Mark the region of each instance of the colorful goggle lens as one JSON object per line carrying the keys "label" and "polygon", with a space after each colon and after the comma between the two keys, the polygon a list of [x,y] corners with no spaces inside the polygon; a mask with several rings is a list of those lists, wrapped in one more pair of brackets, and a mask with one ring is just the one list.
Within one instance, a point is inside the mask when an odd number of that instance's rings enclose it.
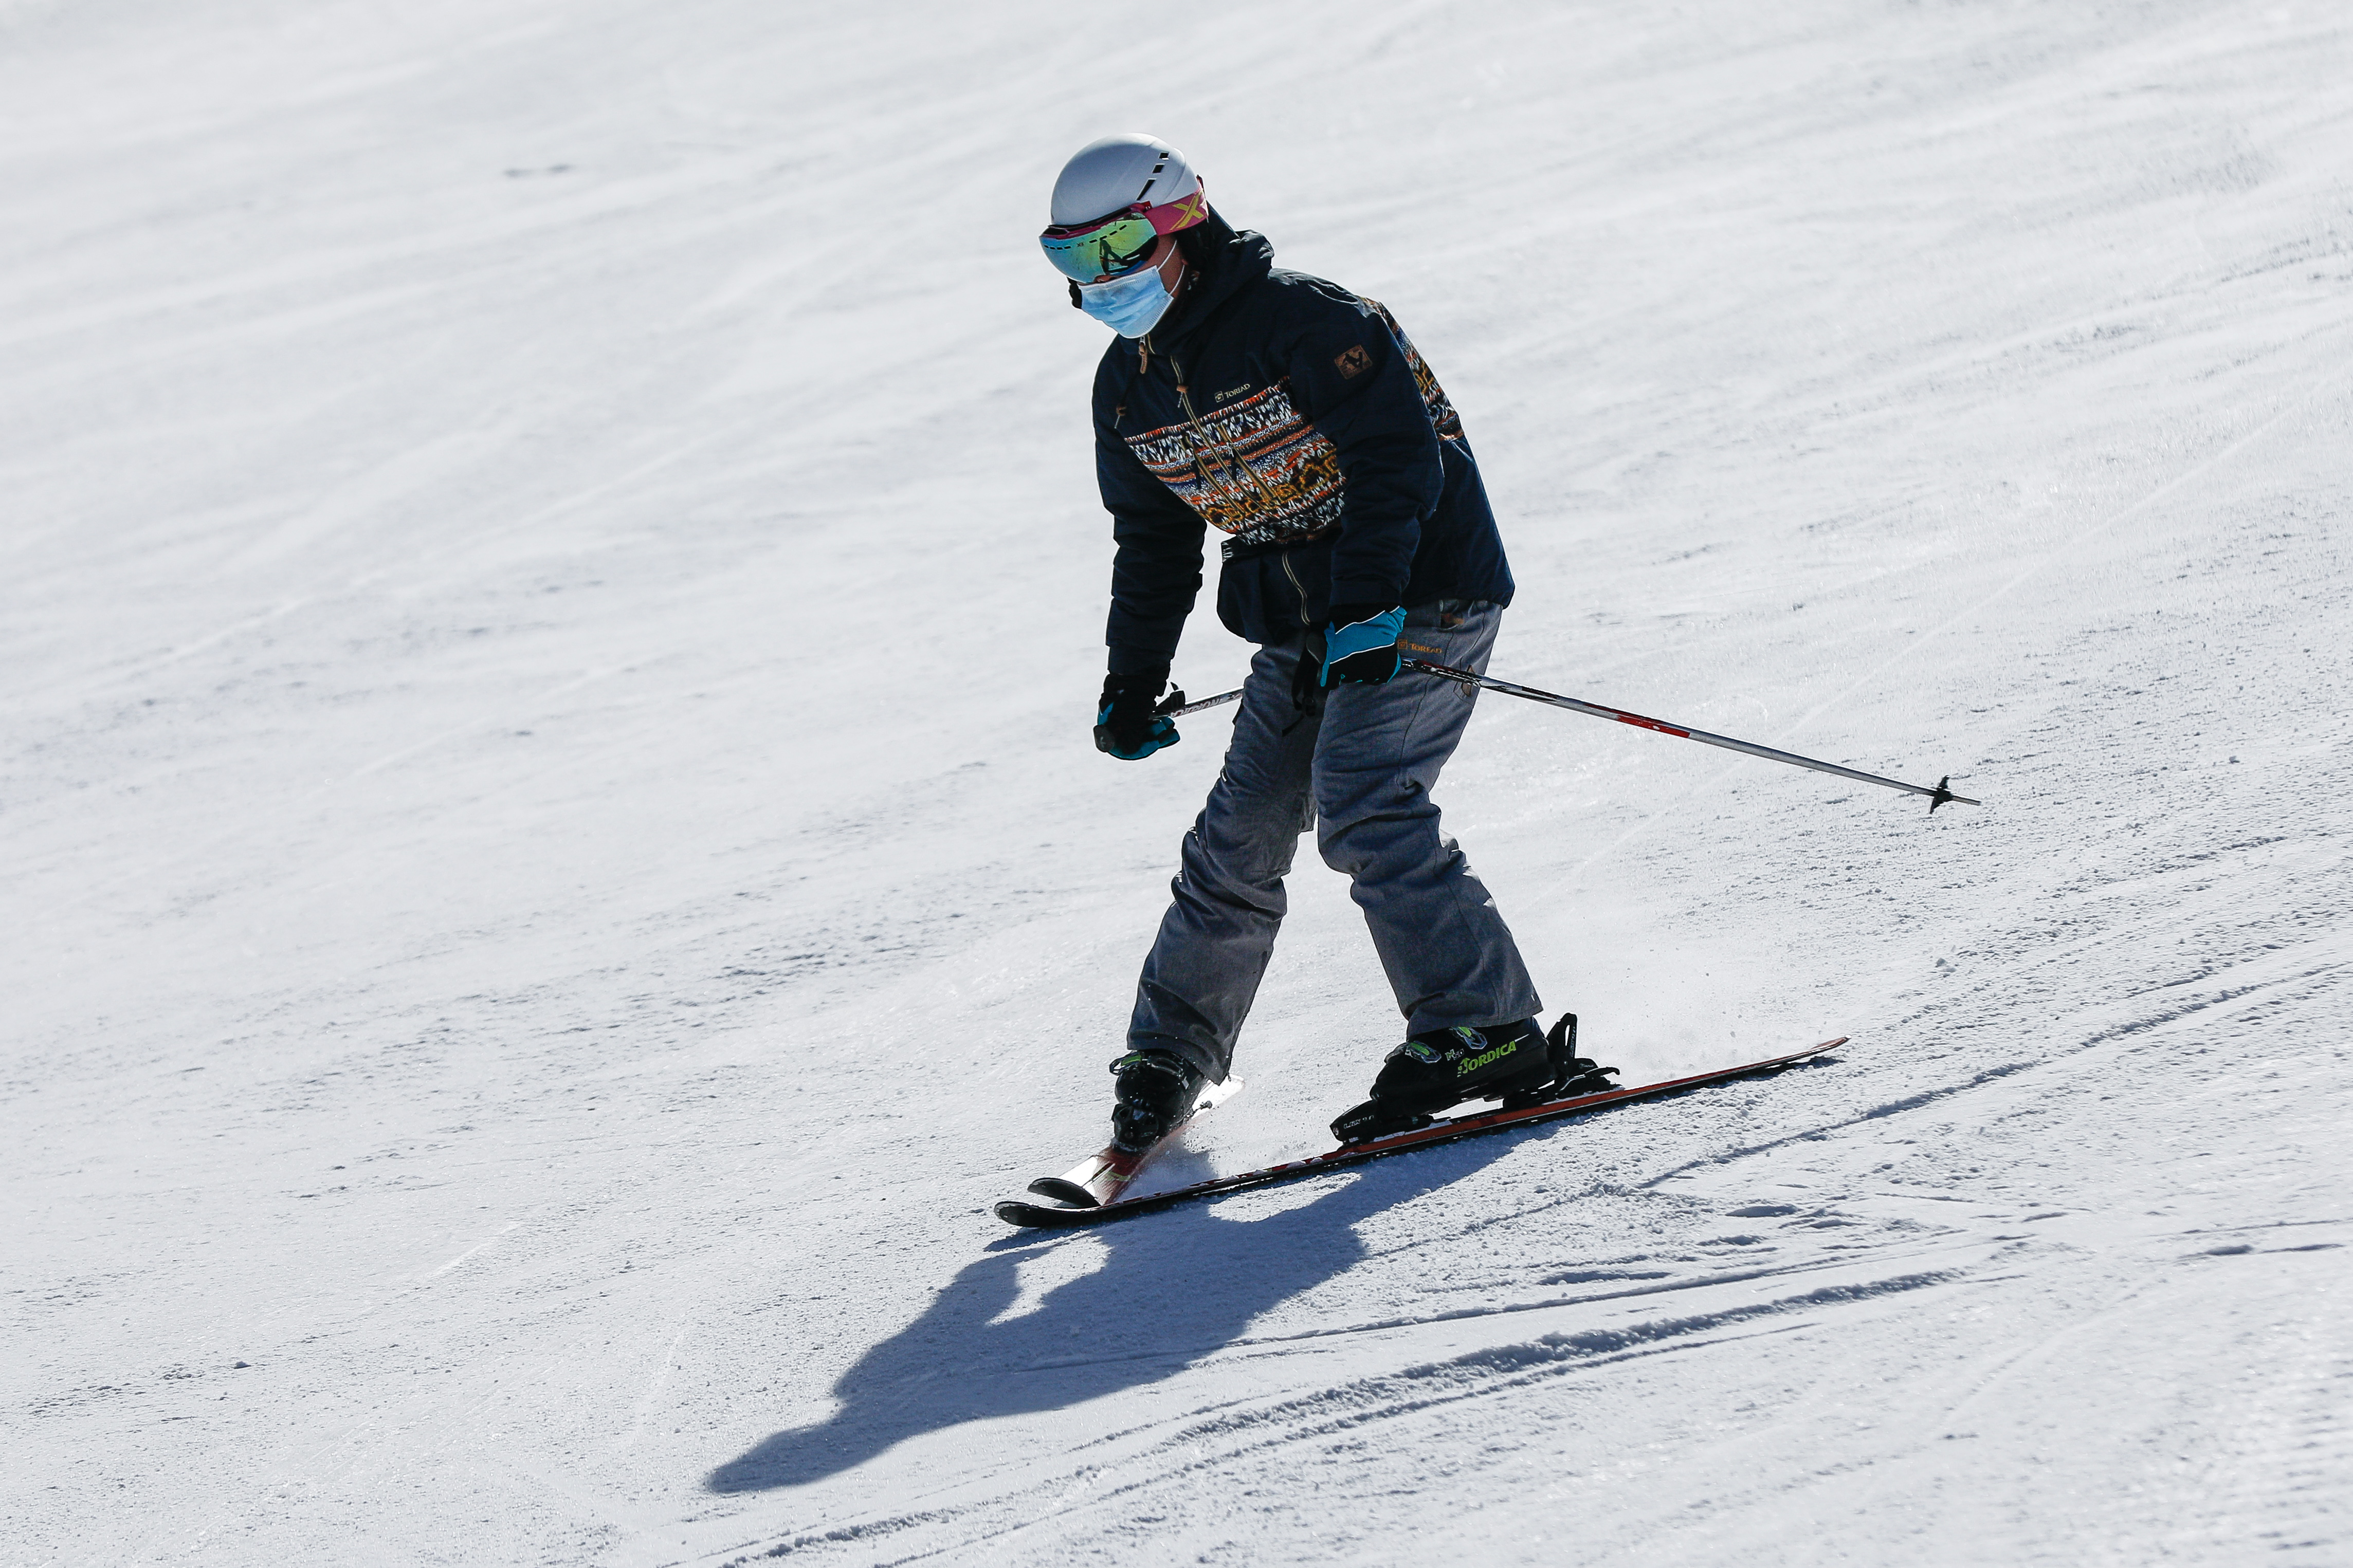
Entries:
{"label": "colorful goggle lens", "polygon": [[1085,225],[1048,227],[1039,237],[1048,258],[1069,278],[1083,285],[1115,278],[1144,263],[1160,237],[1207,220],[1206,196],[1199,189],[1177,201],[1157,206],[1138,205]]}
{"label": "colorful goggle lens", "polygon": [[1118,276],[1144,262],[1161,237],[1145,216],[1123,214],[1098,226],[1075,233],[1050,230],[1039,237],[1048,258],[1063,273],[1079,283],[1090,283]]}

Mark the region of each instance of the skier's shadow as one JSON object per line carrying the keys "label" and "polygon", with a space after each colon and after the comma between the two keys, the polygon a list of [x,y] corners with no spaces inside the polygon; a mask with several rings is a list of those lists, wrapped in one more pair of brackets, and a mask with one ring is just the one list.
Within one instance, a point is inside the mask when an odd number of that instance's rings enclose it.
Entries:
{"label": "skier's shadow", "polygon": [[1354,1226],[1375,1212],[1473,1173],[1504,1154],[1517,1140],[1500,1138],[1369,1165],[1307,1204],[1258,1220],[1233,1220],[1203,1205],[1104,1226],[1097,1232],[1110,1250],[1101,1268],[1050,1290],[1036,1310],[997,1322],[1018,1298],[1018,1265],[1037,1253],[1035,1240],[1010,1237],[963,1269],[908,1328],[874,1346],[834,1384],[839,1410],[825,1422],[776,1433],[711,1473],[705,1484],[716,1493],[737,1493],[806,1484],[846,1470],[910,1437],[969,1421],[1054,1409],[1166,1378],[1235,1340],[1251,1321],[1279,1303],[1341,1274],[1368,1255]]}

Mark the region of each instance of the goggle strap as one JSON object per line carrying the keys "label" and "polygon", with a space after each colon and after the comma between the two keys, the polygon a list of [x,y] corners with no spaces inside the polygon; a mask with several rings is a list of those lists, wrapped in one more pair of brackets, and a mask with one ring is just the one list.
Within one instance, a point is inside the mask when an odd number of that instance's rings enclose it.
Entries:
{"label": "goggle strap", "polygon": [[1206,184],[1197,182],[1196,190],[1173,202],[1155,205],[1141,200],[1088,223],[1070,226],[1050,226],[1041,237],[1049,239],[1071,239],[1114,223],[1139,216],[1148,219],[1156,236],[1176,232],[1207,221]]}

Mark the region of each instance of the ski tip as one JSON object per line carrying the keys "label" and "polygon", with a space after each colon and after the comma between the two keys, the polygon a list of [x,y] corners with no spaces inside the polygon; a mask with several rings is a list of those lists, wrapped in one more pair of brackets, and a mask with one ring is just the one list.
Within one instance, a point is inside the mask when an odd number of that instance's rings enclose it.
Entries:
{"label": "ski tip", "polygon": [[1850,1037],[1841,1036],[1800,1051],[1758,1064],[1758,1070],[1775,1074],[1791,1068],[1816,1065],[1824,1057],[1838,1047],[1849,1043]]}
{"label": "ski tip", "polygon": [[1071,1207],[1085,1208],[1099,1206],[1099,1198],[1084,1187],[1061,1176],[1039,1177],[1029,1184],[1027,1190],[1034,1194],[1050,1199]]}
{"label": "ski tip", "polygon": [[1092,1224],[1102,1214],[1100,1209],[1051,1207],[1007,1199],[997,1204],[993,1211],[998,1219],[1018,1228],[1060,1229]]}

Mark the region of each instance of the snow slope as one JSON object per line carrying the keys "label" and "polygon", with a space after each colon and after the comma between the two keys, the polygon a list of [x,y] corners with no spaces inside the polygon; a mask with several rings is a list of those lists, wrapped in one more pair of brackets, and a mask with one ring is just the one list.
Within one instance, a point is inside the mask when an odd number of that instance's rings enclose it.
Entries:
{"label": "snow slope", "polygon": [[[1328,1563],[2316,1564],[2353,1560],[2353,1208],[2343,1152],[2353,992],[2346,587],[2353,530],[2353,23],[2337,4],[1741,4],[811,7],[718,0],[0,0],[0,909],[5,1025],[0,1559],[14,1563]],[[1056,1240],[1008,1234],[986,1206],[1092,1144],[1129,992],[1221,725],[1136,768],[1091,749],[1106,554],[1082,406],[1102,330],[1066,308],[1031,242],[1054,167],[1080,142],[1130,126],[1176,138],[1230,217],[1398,311],[1466,415],[1521,578],[1496,673],[1983,796],[1926,819],[1916,801],[1489,697],[1443,796],[1546,988],[1630,1082],[1851,1034],[1834,1065]],[[1302,1152],[1366,1081],[1397,1025],[1345,891],[1307,856],[1231,1104],[1205,1121],[1168,1181]],[[1178,664],[1196,692],[1232,684],[1246,651],[1202,616]]]}

